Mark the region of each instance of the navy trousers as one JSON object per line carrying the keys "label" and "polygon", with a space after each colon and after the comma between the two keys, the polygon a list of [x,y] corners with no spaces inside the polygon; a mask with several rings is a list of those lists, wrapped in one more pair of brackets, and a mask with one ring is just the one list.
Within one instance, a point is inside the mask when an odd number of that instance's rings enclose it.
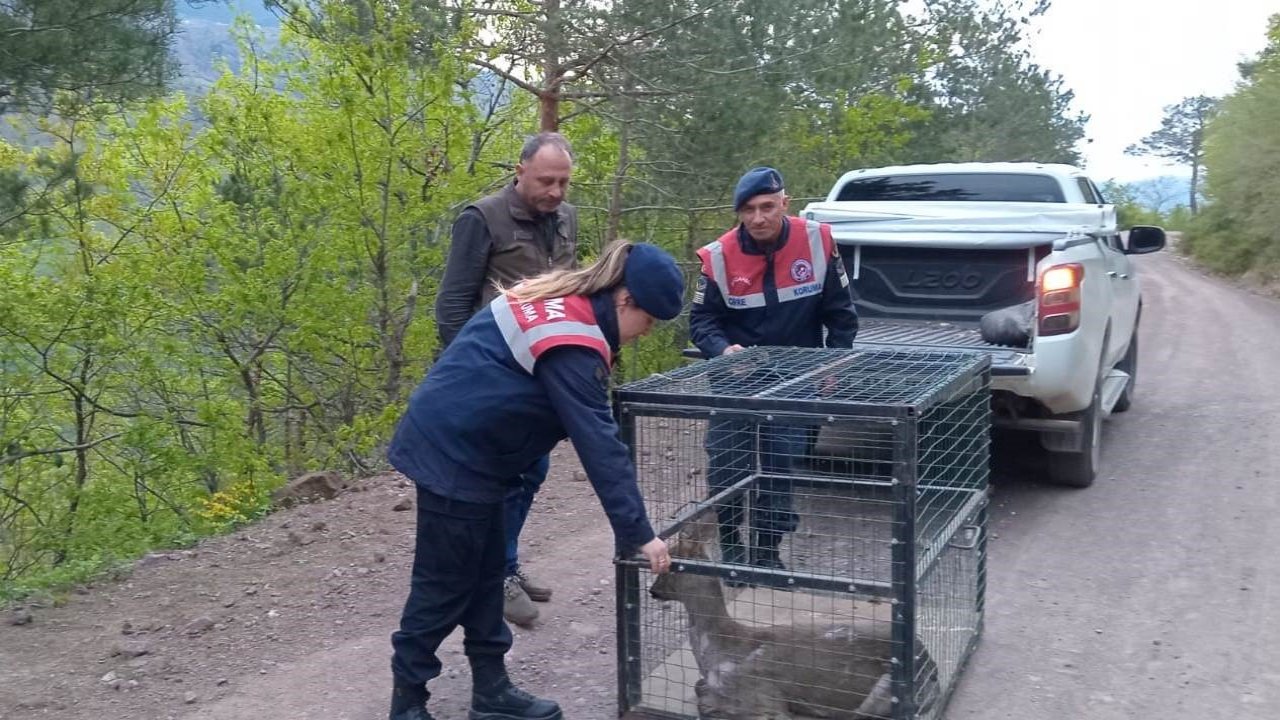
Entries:
{"label": "navy trousers", "polygon": [[410,590],[401,618],[399,630],[392,634],[392,672],[398,682],[416,686],[439,676],[442,666],[436,653],[443,640],[460,624],[464,629],[464,651],[470,659],[502,658],[512,645],[512,635],[503,618],[503,573],[505,561],[503,502],[478,504],[452,500],[418,487],[416,543]]}
{"label": "navy trousers", "polygon": [[535,496],[548,475],[550,455],[542,458],[520,475],[517,486],[508,493],[504,502],[506,543],[505,548],[505,576],[515,575],[519,568],[518,546],[521,533],[531,509]]}
{"label": "navy trousers", "polygon": [[[791,472],[793,463],[807,453],[811,432],[808,428],[752,423],[744,420],[713,418],[709,423],[705,444],[708,455],[707,485],[712,493],[725,489],[757,470],[766,474],[787,474]],[[722,532],[734,532],[744,520],[748,520],[748,530],[761,534],[775,546],[783,533],[794,531],[799,520],[794,512],[791,482],[783,479],[762,479],[753,486],[750,518],[744,518],[743,494],[716,508]]]}

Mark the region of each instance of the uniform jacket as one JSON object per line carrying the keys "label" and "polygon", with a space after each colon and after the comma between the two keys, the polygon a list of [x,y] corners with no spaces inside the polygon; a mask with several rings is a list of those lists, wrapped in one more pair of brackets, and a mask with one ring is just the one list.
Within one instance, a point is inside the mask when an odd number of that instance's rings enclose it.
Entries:
{"label": "uniform jacket", "polygon": [[619,341],[612,293],[603,292],[591,297],[575,296],[523,303],[500,296],[470,319],[415,390],[387,451],[392,464],[421,487],[443,496],[478,503],[499,502],[522,473],[566,437],[571,439],[613,528],[620,550],[631,552],[655,537],[647,518],[628,449],[620,439],[608,397],[609,370]]}
{"label": "uniform jacket", "polygon": [[848,280],[828,225],[788,216],[778,242],[766,249],[756,244],[741,224],[697,252],[703,266],[690,317],[691,340],[707,358],[719,356],[730,344],[817,347],[824,346],[823,327],[826,347],[851,347],[859,323],[848,288]]}

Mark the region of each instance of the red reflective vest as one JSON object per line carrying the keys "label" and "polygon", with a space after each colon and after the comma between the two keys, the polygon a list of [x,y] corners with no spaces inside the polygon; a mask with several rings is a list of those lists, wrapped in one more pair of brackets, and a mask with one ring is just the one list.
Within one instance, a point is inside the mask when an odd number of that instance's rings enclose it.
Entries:
{"label": "red reflective vest", "polygon": [[[829,261],[835,254],[835,244],[828,225],[789,216],[785,219],[790,223],[787,242],[774,254],[774,283],[779,303],[822,294]],[[716,240],[696,251],[702,263],[702,273],[716,284],[727,306],[732,309],[760,308],[766,306],[765,287],[765,262],[763,256],[744,253],[738,240],[738,230],[736,226]]]}
{"label": "red reflective vest", "polygon": [[582,296],[569,296],[532,301],[521,301],[502,294],[489,304],[507,346],[517,363],[532,375],[537,358],[552,348],[569,345],[586,347],[599,353],[607,366],[611,367],[613,358],[607,341],[597,321],[589,298]]}

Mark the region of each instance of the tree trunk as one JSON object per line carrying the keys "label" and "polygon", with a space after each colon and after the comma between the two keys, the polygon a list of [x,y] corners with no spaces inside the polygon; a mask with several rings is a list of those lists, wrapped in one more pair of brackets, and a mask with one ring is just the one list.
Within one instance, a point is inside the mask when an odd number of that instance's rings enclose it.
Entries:
{"label": "tree trunk", "polygon": [[256,361],[239,366],[239,374],[247,395],[248,405],[245,418],[246,432],[250,438],[254,439],[258,447],[266,447],[266,440],[265,417],[259,390],[260,378],[260,371],[256,366]]}
{"label": "tree trunk", "polygon": [[687,257],[695,257],[695,253],[699,246],[698,239],[697,213],[694,209],[690,208],[687,214],[686,256]]}
{"label": "tree trunk", "polygon": [[[74,535],[79,506],[88,476],[88,449],[85,447],[89,441],[92,421],[92,410],[82,394],[88,388],[91,359],[87,357],[81,361],[78,377],[80,392],[75,395],[73,403],[75,419],[74,486],[68,503],[64,542],[69,544]],[[52,565],[60,565],[68,559],[69,555],[66,545],[61,545],[54,554]]]}
{"label": "tree trunk", "polygon": [[295,401],[291,399],[296,397],[294,390],[294,364],[290,349],[287,344],[284,351],[285,367],[285,386],[283,390],[284,398],[289,399],[283,415],[284,464],[290,477],[295,477],[302,466],[300,455],[301,445],[295,438],[296,428],[295,412],[300,415],[303,411],[294,409]]}
{"label": "tree trunk", "polygon": [[543,90],[539,93],[540,113],[540,130],[544,132],[558,132],[560,91],[564,70],[561,64],[564,42],[559,16],[560,8],[560,0],[544,0],[543,5],[544,18],[543,27],[544,49],[544,67]]}
{"label": "tree trunk", "polygon": [[405,339],[416,313],[418,290],[418,281],[414,280],[403,302],[403,306],[398,318],[391,318],[384,337],[384,351],[387,367],[387,372],[384,385],[384,396],[387,403],[395,403],[401,399],[401,387],[408,362],[405,351]]}
{"label": "tree trunk", "polygon": [[1192,175],[1189,192],[1189,210],[1193,216],[1198,212],[1197,200],[1199,184],[1200,169],[1203,161],[1205,132],[1207,123],[1207,115],[1202,109],[1197,115],[1197,126],[1192,135],[1191,160]]}
{"label": "tree trunk", "polygon": [[1192,174],[1189,195],[1189,207],[1190,211],[1193,215],[1198,212],[1197,201],[1199,178],[1199,173],[1200,167],[1198,162],[1192,162]]}
{"label": "tree trunk", "polygon": [[554,90],[544,90],[540,95],[540,121],[539,130],[543,132],[558,132],[559,114],[558,106],[559,102],[559,94]]}
{"label": "tree trunk", "polygon": [[629,170],[629,149],[630,125],[624,118],[619,133],[619,149],[618,164],[612,183],[607,228],[603,245],[607,246],[617,240],[619,234],[623,201],[623,186]]}

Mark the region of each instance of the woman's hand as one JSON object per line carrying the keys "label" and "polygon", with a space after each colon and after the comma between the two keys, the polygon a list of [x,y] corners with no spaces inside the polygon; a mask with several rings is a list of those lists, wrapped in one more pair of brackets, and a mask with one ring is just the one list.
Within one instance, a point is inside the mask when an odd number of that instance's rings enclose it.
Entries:
{"label": "woman's hand", "polygon": [[651,571],[656,574],[663,574],[670,571],[671,563],[671,559],[666,542],[660,538],[656,537],[640,548],[641,552],[649,562]]}

